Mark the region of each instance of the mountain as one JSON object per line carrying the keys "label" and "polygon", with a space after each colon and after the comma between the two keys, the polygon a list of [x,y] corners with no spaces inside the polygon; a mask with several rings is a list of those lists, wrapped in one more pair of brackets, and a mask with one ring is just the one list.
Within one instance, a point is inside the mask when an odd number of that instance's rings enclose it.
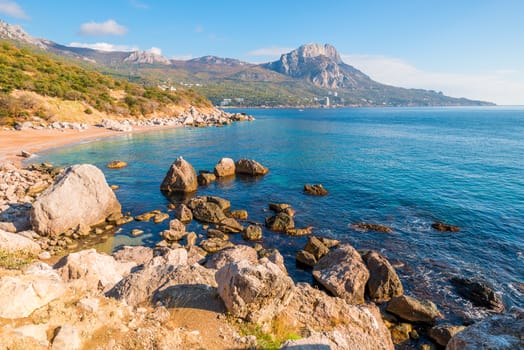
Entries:
{"label": "mountain", "polygon": [[280,60],[263,65],[265,67],[274,71],[297,78],[304,79],[317,86],[332,89],[356,89],[365,86],[372,87],[376,87],[376,83],[363,73],[351,66],[344,63],[336,49],[332,46],[328,44],[323,45],[317,44],[306,44],[288,53],[281,56]]}
{"label": "mountain", "polygon": [[363,72],[342,61],[341,56],[334,47],[328,44],[307,44],[281,56],[279,60],[263,64],[252,64],[232,58],[224,58],[213,56],[205,56],[188,60],[175,60],[147,51],[120,52],[112,51],[104,51],[58,44],[49,40],[33,38],[19,27],[10,25],[0,21],[0,37],[22,43],[85,63],[106,74],[122,77],[145,85],[180,86],[193,89],[204,95],[216,105],[271,106],[383,106],[466,106],[493,105],[488,102],[446,96],[440,92],[430,90],[401,88],[382,84],[373,80]]}

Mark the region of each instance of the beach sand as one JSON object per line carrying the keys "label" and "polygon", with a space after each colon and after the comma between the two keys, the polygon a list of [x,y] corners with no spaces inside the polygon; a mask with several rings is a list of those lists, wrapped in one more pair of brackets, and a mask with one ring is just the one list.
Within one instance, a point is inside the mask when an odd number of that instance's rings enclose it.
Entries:
{"label": "beach sand", "polygon": [[5,161],[11,161],[20,166],[24,158],[20,155],[22,150],[33,154],[46,150],[65,146],[81,142],[94,140],[131,133],[137,133],[164,129],[173,128],[173,126],[135,127],[133,131],[129,132],[120,132],[92,126],[86,130],[80,131],[68,129],[43,129],[39,130],[31,129],[19,131],[15,130],[0,130],[0,162]]}

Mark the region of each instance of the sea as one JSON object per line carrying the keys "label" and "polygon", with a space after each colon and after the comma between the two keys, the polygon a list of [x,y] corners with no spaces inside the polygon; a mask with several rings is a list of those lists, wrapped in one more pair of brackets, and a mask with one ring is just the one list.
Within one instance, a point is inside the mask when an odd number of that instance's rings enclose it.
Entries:
{"label": "sea", "polygon": [[[449,281],[452,276],[474,277],[486,281],[499,293],[507,308],[524,306],[524,107],[436,107],[429,108],[273,109],[252,109],[240,110],[256,117],[256,121],[237,123],[229,126],[205,128],[181,128],[125,135],[43,152],[32,162],[48,162],[63,166],[89,162],[102,169],[109,184],[119,186],[116,194],[125,212],[135,215],[157,209],[165,211],[171,200],[161,193],[160,184],[173,161],[181,155],[198,170],[212,170],[221,157],[256,159],[271,170],[263,178],[238,177],[199,188],[197,195],[215,195],[231,200],[233,209],[247,209],[251,221],[262,223],[269,214],[268,203],[289,203],[296,210],[295,227],[313,226],[313,234],[336,239],[360,249],[374,249],[386,256],[395,267],[403,283],[406,294],[434,301],[447,319],[453,322],[468,322],[486,316],[489,312],[472,304],[458,295]],[[133,222],[122,227],[103,242],[96,242],[97,249],[110,252],[124,245],[154,245],[162,239],[158,234],[169,226],[167,221],[160,224]],[[295,281],[314,283],[310,269],[296,265],[295,254],[306,245],[307,237],[293,237],[265,230],[261,245],[269,249],[277,248],[284,257],[286,267]],[[350,225],[361,221],[386,225],[394,229],[392,234],[356,231]],[[303,192],[303,186],[308,183],[323,185],[330,193],[324,197],[307,196]],[[461,232],[439,232],[430,227],[435,220],[459,226]],[[107,169],[106,164],[116,159],[128,162],[128,167],[121,169]],[[187,229],[203,235],[200,223],[192,222]],[[146,231],[135,238],[129,233],[136,228]],[[232,235],[233,242],[242,243],[240,235]]]}

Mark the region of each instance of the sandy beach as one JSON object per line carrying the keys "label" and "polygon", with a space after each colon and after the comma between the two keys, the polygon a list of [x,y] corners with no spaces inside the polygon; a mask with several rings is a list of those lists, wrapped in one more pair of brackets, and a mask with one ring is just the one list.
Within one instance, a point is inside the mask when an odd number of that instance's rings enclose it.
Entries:
{"label": "sandy beach", "polygon": [[0,130],[0,161],[11,161],[20,166],[23,158],[20,154],[22,150],[31,153],[37,153],[46,150],[71,145],[76,143],[94,140],[131,133],[138,133],[163,129],[173,128],[173,126],[162,126],[134,127],[134,130],[130,132],[121,132],[97,127],[91,126],[86,130],[80,131],[68,129],[44,129],[40,130],[30,129],[21,131],[13,130]]}

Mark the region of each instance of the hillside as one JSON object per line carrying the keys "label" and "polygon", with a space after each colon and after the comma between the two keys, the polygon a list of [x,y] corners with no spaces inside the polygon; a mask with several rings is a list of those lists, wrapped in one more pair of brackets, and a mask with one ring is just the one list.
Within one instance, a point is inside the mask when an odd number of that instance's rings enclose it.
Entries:
{"label": "hillside", "polygon": [[193,105],[197,107],[211,107],[209,101],[204,97],[191,90],[181,89],[174,91],[164,91],[155,86],[143,86],[118,79],[69,63],[48,53],[36,53],[29,49],[17,47],[10,42],[2,41],[0,47],[0,124],[12,124],[14,121],[36,116],[49,121],[64,119],[56,112],[62,108],[75,113],[81,112],[84,116],[83,120],[88,121],[100,116],[123,117],[145,117],[153,115],[170,114],[175,110]]}
{"label": "hillside", "polygon": [[62,45],[49,40],[34,38],[18,27],[0,21],[0,36],[74,60],[82,65],[89,64],[105,74],[147,85],[183,88],[191,88],[207,97],[214,105],[261,106],[312,106],[468,106],[491,105],[493,103],[446,96],[442,93],[430,90],[401,88],[382,84],[373,80],[363,72],[342,61],[340,54],[332,45],[307,44],[281,56],[277,61],[258,65],[241,61],[233,58],[222,58],[214,56],[206,56],[189,60],[170,60],[160,55],[145,51],[123,52],[110,52]]}

